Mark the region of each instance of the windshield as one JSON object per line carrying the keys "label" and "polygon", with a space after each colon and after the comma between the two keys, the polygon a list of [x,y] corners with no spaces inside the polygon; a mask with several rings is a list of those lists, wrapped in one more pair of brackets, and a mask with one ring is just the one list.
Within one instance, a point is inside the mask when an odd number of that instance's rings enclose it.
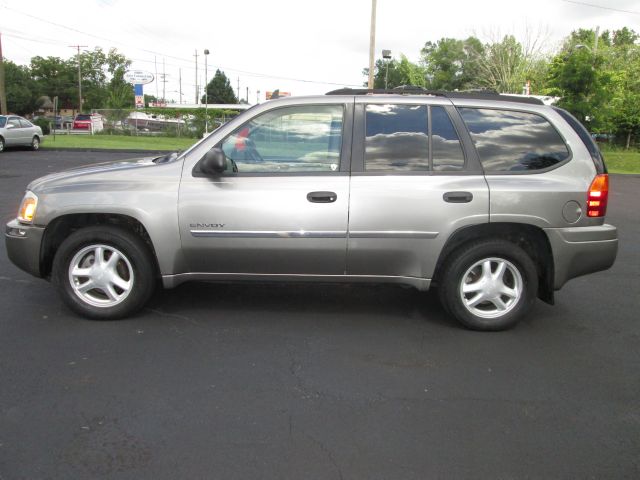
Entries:
{"label": "windshield", "polygon": [[1,128],[5,127],[6,123],[6,117],[0,117],[0,128]]}

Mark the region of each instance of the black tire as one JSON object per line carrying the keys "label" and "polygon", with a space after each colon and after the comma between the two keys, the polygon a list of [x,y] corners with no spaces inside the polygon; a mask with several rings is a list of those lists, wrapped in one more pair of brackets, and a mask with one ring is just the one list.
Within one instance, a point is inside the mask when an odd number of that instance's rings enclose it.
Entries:
{"label": "black tire", "polygon": [[5,142],[3,138],[1,136],[0,139],[0,153],[4,152],[5,146]]}
{"label": "black tire", "polygon": [[499,331],[509,329],[515,325],[530,311],[537,296],[538,280],[536,266],[528,254],[520,247],[510,242],[499,239],[489,239],[466,244],[457,249],[448,259],[439,278],[438,293],[444,308],[463,325],[469,329],[483,331]]}
{"label": "black tire", "polygon": [[37,152],[40,148],[40,140],[38,136],[36,135],[35,135],[32,140],[30,149]]}
{"label": "black tire", "polygon": [[[131,315],[143,307],[152,295],[156,284],[154,259],[149,248],[140,237],[124,229],[113,226],[92,226],[76,231],[63,241],[55,255],[52,270],[52,281],[67,306],[79,315],[95,320],[110,320],[123,318]],[[91,281],[108,282],[106,273],[115,277],[117,281],[129,285],[125,290],[112,282],[108,288],[100,286],[83,293],[78,291]],[[72,264],[91,272],[98,256],[97,251],[102,252],[102,268],[98,267],[98,275],[72,275]],[[110,258],[116,254],[116,264],[108,266]],[[116,294],[110,298],[108,291]]]}

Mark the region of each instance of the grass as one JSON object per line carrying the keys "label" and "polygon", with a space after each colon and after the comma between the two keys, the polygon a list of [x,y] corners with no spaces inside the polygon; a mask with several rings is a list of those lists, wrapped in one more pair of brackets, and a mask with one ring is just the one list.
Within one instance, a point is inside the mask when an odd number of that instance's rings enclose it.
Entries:
{"label": "grass", "polygon": [[52,134],[48,135],[43,143],[43,147],[52,149],[59,148],[95,149],[134,150],[186,150],[198,140],[191,138],[181,138],[138,136],[102,135],[56,135],[55,142]]}
{"label": "grass", "polygon": [[603,153],[609,173],[634,174],[640,174],[640,151],[634,150],[615,150],[603,149]]}

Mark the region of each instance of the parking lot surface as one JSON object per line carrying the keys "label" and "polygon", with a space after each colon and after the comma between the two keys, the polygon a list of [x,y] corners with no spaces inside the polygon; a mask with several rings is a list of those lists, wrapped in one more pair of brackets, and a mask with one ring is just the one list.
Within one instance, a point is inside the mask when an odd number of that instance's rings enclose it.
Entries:
{"label": "parking lot surface", "polygon": [[[555,307],[538,302],[532,315],[512,331],[496,333],[467,332],[444,314],[434,295],[392,286],[236,285],[193,283],[158,293],[148,307],[134,318],[113,322],[88,321],[74,315],[62,305],[50,284],[20,271],[9,262],[3,246],[0,255],[0,479],[174,479],[178,478],[263,479],[587,478],[612,479],[640,478],[640,176],[612,176],[608,222],[618,226],[621,244],[617,263],[608,271],[572,280],[557,294]],[[9,151],[0,155],[0,212],[5,222],[13,218],[27,182],[44,174],[85,164],[131,157],[126,153]]]}

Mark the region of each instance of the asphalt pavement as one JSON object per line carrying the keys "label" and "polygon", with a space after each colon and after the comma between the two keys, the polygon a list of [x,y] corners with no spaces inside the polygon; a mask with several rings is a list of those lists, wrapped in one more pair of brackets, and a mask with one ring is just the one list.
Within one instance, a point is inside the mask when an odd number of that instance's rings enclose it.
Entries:
{"label": "asphalt pavement", "polygon": [[[612,175],[608,222],[618,226],[621,244],[618,259],[613,269],[570,281],[557,295],[555,307],[538,302],[532,314],[514,330],[497,333],[467,332],[446,316],[433,295],[393,286],[235,285],[192,283],[158,293],[142,314],[128,320],[105,322],[83,320],[66,309],[48,282],[32,277],[13,266],[0,246],[0,479],[462,479],[640,479],[640,176]],[[44,174],[85,164],[131,157],[126,153],[10,151],[0,154],[0,221],[13,219],[27,182]]]}

